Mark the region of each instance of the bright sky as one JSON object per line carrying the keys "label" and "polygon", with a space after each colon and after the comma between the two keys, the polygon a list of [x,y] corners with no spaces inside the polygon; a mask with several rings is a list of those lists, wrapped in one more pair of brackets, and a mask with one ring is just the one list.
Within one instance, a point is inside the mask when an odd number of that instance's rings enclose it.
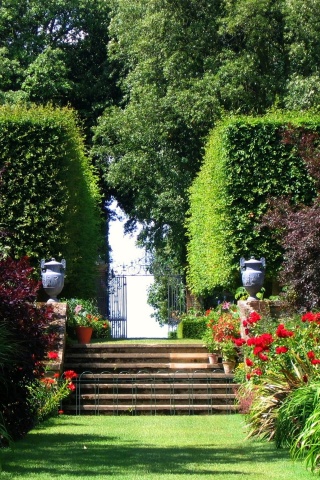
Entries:
{"label": "bright sky", "polygon": [[[127,276],[127,283],[128,338],[156,338],[167,337],[167,327],[160,327],[158,323],[151,317],[153,310],[147,303],[147,291],[148,287],[153,281],[153,277],[149,276]],[[125,220],[110,221],[109,240],[112,250],[112,266],[114,269],[116,265],[128,265],[133,261],[137,260],[144,257],[144,251],[135,246],[137,236],[125,235],[123,230]],[[115,203],[110,207],[114,210],[120,212]]]}

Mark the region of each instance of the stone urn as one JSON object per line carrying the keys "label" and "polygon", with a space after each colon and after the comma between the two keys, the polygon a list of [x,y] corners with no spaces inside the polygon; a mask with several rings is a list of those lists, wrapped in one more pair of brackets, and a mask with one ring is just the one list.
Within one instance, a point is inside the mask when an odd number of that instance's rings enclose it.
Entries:
{"label": "stone urn", "polygon": [[264,257],[258,260],[253,257],[250,258],[250,260],[246,260],[242,257],[240,261],[242,280],[243,285],[249,294],[248,301],[257,300],[256,294],[260,291],[264,281],[266,263]]}
{"label": "stone urn", "polygon": [[47,303],[53,303],[59,301],[57,297],[61,292],[63,288],[64,284],[64,275],[66,264],[66,262],[63,258],[60,263],[53,258],[47,262],[43,259],[41,261],[41,271],[42,281],[43,287],[48,296],[50,297]]}

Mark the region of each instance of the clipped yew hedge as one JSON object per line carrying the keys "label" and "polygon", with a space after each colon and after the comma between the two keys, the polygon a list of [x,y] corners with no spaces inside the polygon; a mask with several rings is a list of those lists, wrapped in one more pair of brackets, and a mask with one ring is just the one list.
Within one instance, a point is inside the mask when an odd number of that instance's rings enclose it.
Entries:
{"label": "clipped yew hedge", "polygon": [[289,195],[293,202],[309,204],[316,195],[315,182],[306,169],[306,165],[299,152],[299,148],[292,140],[288,141],[289,131],[320,133],[320,116],[310,114],[274,113],[263,117],[237,117],[221,122],[212,132],[208,142],[202,167],[190,190],[190,209],[187,225],[189,238],[188,251],[188,281],[190,289],[197,295],[206,295],[216,288],[233,288],[240,285],[239,262],[241,256],[248,258],[253,254],[257,258],[266,257],[268,277],[275,277],[281,265],[282,259],[282,250],[269,229],[257,229],[268,207],[267,202],[268,198]]}
{"label": "clipped yew hedge", "polygon": [[101,200],[96,175],[85,154],[82,138],[73,112],[69,109],[56,109],[49,107],[41,107],[5,106],[0,108],[0,166],[3,170],[0,185],[0,228],[7,234],[0,237],[0,250],[5,249],[15,259],[28,255],[33,265],[38,267],[42,258],[49,259],[54,256],[57,260],[65,258],[67,262],[67,274],[63,296],[72,296],[87,297],[93,294],[95,288],[96,262],[99,249],[102,244],[102,225],[99,206]]}

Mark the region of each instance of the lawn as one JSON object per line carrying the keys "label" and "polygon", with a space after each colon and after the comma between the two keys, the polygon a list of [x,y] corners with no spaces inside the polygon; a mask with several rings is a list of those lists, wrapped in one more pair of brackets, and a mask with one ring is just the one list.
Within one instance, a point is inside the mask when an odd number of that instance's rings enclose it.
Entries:
{"label": "lawn", "polygon": [[51,420],[30,432],[24,439],[16,443],[14,448],[0,452],[3,470],[0,474],[0,480],[50,480],[54,479],[65,480],[111,479],[116,480],[194,480],[198,479],[215,480],[266,480],[305,480],[318,478],[306,471],[302,465],[292,463],[286,451],[276,450],[273,443],[246,441],[242,415],[217,415],[212,416],[62,416]]}

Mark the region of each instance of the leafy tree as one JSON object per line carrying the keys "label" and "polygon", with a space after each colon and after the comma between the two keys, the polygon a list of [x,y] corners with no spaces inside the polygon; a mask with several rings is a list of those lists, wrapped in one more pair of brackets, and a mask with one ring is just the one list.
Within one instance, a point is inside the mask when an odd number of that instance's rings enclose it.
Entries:
{"label": "leafy tree", "polygon": [[184,223],[189,204],[188,190],[200,167],[206,136],[217,120],[226,112],[263,112],[273,104],[285,88],[286,54],[283,42],[284,19],[281,0],[246,1],[222,0],[214,2],[189,0],[185,2],[169,0],[139,0],[133,3],[128,0],[119,0],[112,2],[109,55],[123,66],[121,85],[124,101],[122,107],[107,108],[95,131],[94,155],[101,169],[104,180],[130,218],[129,229],[138,221],[144,226],[139,240],[148,248],[157,250],[160,255],[170,255],[179,265],[185,265],[185,248],[186,240]]}
{"label": "leafy tree", "polygon": [[[108,31],[110,7],[105,0],[54,0],[8,0],[0,7],[0,62],[6,67],[2,71],[4,82],[0,77],[0,87],[4,101],[13,101],[21,98],[39,102],[51,101],[60,105],[70,104],[80,113],[89,134],[89,129],[95,122],[98,115],[102,113],[103,109],[117,98],[117,90],[115,86],[115,80],[110,78],[113,68],[110,64],[106,50],[109,37]],[[21,91],[26,93],[26,96],[21,95]]]}
{"label": "leafy tree", "polygon": [[21,87],[27,94],[29,99],[33,102],[43,104],[50,102],[63,105],[67,103],[68,95],[72,88],[72,85],[68,78],[68,72],[63,57],[63,52],[59,49],[53,49],[49,46],[44,52],[40,53],[32,63],[28,67],[25,72],[25,78]]}

